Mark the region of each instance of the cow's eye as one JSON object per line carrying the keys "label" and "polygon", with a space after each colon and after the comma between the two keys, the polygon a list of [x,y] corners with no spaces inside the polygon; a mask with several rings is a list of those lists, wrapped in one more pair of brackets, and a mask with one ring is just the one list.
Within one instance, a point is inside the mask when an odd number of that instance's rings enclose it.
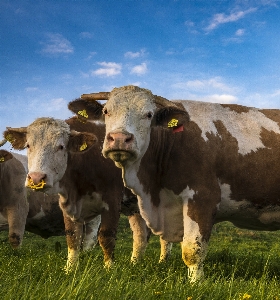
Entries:
{"label": "cow's eye", "polygon": [[58,148],[59,150],[63,150],[64,148],[63,144],[62,146],[61,144]]}
{"label": "cow's eye", "polygon": [[28,150],[30,147],[30,146],[27,142],[25,146]]}
{"label": "cow's eye", "polygon": [[148,119],[151,119],[153,115],[152,112],[148,112],[146,115]]}
{"label": "cow's eye", "polygon": [[108,115],[108,111],[107,108],[104,108],[103,110],[103,114],[106,115]]}

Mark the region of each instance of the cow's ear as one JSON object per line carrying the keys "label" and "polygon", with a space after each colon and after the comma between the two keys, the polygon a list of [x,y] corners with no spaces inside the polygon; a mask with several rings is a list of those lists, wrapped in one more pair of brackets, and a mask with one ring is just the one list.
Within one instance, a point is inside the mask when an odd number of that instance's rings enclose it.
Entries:
{"label": "cow's ear", "polygon": [[0,163],[3,163],[13,158],[13,155],[8,151],[4,150],[0,150]]}
{"label": "cow's ear", "polygon": [[152,121],[152,126],[160,126],[164,128],[172,130],[174,132],[178,132],[183,131],[184,126],[188,121],[189,123],[189,117],[188,113],[184,110],[179,108],[173,107],[166,107],[159,109],[154,115]]}
{"label": "cow's ear", "polygon": [[85,122],[89,120],[93,120],[104,121],[104,118],[102,110],[103,110],[103,105],[101,104],[97,101],[91,101],[80,98],[74,100],[68,104],[68,109],[70,110],[77,115],[77,116],[81,121]]}
{"label": "cow's ear", "polygon": [[68,145],[68,150],[71,152],[78,153],[82,153],[88,150],[97,143],[98,139],[97,138],[94,134],[86,132],[79,132],[72,130],[70,134]]}
{"label": "cow's ear", "polygon": [[27,128],[23,127],[24,128],[13,128],[7,127],[7,129],[8,130],[4,131],[3,135],[6,140],[11,143],[12,147],[16,150],[21,150],[25,149],[26,144],[26,140]]}

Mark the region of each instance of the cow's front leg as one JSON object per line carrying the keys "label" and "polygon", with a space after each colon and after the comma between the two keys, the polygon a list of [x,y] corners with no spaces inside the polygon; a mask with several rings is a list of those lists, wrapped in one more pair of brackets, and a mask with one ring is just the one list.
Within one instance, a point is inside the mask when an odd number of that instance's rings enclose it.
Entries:
{"label": "cow's front leg", "polygon": [[83,223],[79,222],[75,222],[70,219],[67,215],[64,215],[65,230],[68,249],[68,255],[67,262],[65,268],[65,270],[67,273],[71,271],[77,266],[81,245],[83,234]]}
{"label": "cow's front leg", "polygon": [[98,232],[101,221],[101,215],[98,215],[93,219],[85,224],[84,233],[84,238],[82,244],[82,249],[86,251],[87,250],[89,250],[95,247],[97,243],[98,239]]}
{"label": "cow's front leg", "polygon": [[128,217],[131,229],[133,233],[133,249],[131,258],[131,262],[133,263],[137,263],[143,256],[145,252],[147,245],[151,232],[151,230],[147,227],[146,223],[139,213],[134,213],[133,215],[129,216]]}
{"label": "cow's front leg", "polygon": [[161,251],[160,256],[159,263],[164,262],[167,260],[171,253],[172,247],[172,242],[168,242],[166,241],[161,237],[160,238]]}
{"label": "cow's front leg", "polygon": [[183,241],[181,242],[182,254],[182,258],[184,262],[188,267],[188,273],[190,282],[194,283],[194,282],[202,280],[204,276],[203,267],[203,263],[206,255],[208,242],[212,226],[212,214],[209,209],[210,213],[206,212],[202,219],[200,219],[201,215],[199,215],[193,201],[192,200],[191,205],[188,200],[183,201],[183,218],[184,232]]}
{"label": "cow's front leg", "polygon": [[114,252],[116,241],[117,228],[119,220],[119,209],[116,211],[108,211],[106,210],[102,212],[101,217],[101,223],[98,235],[98,240],[101,247],[103,251],[105,268],[110,268],[113,264],[114,256]]}
{"label": "cow's front leg", "polygon": [[9,241],[12,247],[15,249],[19,248],[21,246],[25,229],[26,220],[28,212],[28,204],[26,199],[23,199],[23,204],[20,208],[15,206],[7,209],[7,218],[9,226]]}

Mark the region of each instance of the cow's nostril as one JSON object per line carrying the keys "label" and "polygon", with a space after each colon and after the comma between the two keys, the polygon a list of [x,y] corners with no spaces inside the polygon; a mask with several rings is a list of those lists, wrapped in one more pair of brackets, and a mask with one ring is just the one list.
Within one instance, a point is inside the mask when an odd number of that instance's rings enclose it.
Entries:
{"label": "cow's nostril", "polygon": [[113,142],[114,140],[113,136],[112,136],[109,134],[108,133],[107,139],[108,141]]}
{"label": "cow's nostril", "polygon": [[130,136],[125,139],[125,143],[129,143],[133,140],[133,136],[132,135]]}

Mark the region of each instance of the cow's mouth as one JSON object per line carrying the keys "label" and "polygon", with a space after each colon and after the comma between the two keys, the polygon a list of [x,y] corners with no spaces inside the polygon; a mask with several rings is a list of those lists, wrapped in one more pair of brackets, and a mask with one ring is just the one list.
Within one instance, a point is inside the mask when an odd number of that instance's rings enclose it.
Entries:
{"label": "cow's mouth", "polygon": [[128,161],[133,159],[135,156],[134,152],[121,150],[110,150],[112,151],[107,151],[104,156],[109,158],[111,159],[115,162],[116,166],[121,167],[125,166]]}

